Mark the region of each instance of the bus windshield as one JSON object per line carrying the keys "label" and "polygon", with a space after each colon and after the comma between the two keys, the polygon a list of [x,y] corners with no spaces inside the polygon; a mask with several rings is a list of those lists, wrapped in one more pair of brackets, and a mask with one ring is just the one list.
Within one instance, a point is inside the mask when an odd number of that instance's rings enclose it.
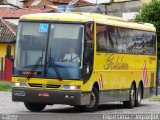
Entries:
{"label": "bus windshield", "polygon": [[14,75],[17,76],[25,76],[32,75],[32,77],[41,77],[52,78],[71,79],[80,79],[82,75],[81,76],[82,72],[83,54],[82,56],[83,51],[84,31],[84,26],[80,24],[72,24],[66,23],[68,24],[53,23],[49,24],[49,23],[24,22],[23,22],[20,22],[17,37],[17,41],[15,54],[14,69]]}

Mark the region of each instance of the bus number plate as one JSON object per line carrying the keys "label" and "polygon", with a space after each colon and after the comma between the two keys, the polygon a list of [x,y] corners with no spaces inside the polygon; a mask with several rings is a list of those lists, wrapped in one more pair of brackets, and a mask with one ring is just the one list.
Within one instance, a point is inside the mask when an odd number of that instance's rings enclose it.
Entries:
{"label": "bus number plate", "polygon": [[27,79],[20,78],[16,81],[19,82],[29,82],[29,80]]}
{"label": "bus number plate", "polygon": [[25,96],[25,92],[23,91],[14,91],[14,95],[17,96]]}

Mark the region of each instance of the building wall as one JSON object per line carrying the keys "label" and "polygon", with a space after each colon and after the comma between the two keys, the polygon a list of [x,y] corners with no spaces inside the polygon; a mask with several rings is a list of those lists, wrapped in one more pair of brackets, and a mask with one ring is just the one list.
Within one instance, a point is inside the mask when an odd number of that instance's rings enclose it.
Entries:
{"label": "building wall", "polygon": [[113,0],[114,3],[121,2],[132,1],[134,0]]}
{"label": "building wall", "polygon": [[109,15],[122,17],[126,19],[134,19],[135,15],[140,11],[140,8],[143,4],[151,2],[153,0],[113,0],[113,3],[109,4],[111,5],[106,5],[106,13]]}
{"label": "building wall", "polygon": [[[6,53],[6,50],[7,44],[3,43],[0,43],[0,57],[5,57]],[[11,44],[11,53],[13,57],[14,55],[14,44]]]}
{"label": "building wall", "polygon": [[19,19],[3,19],[5,20],[16,25],[18,25],[18,23]]}
{"label": "building wall", "polygon": [[142,5],[144,3],[148,3],[152,1],[153,0],[141,0]]}
{"label": "building wall", "polygon": [[[79,12],[93,12],[97,11],[96,8],[95,4],[94,6],[90,6],[80,7],[76,7],[76,11]],[[101,5],[99,6],[102,13],[105,13],[106,12],[105,5]]]}
{"label": "building wall", "polygon": [[135,12],[139,12],[141,4],[141,2],[139,1],[130,1],[128,2],[123,2],[113,3],[110,5],[106,5],[106,11],[108,15],[110,15],[122,17],[123,13]]}
{"label": "building wall", "polygon": [[[11,80],[12,72],[8,74],[8,72],[7,74],[8,70],[12,70],[12,65],[11,65],[6,69],[5,70],[6,66],[6,63],[5,65],[6,61],[6,57],[5,59],[6,54],[6,50],[7,44],[3,43],[0,43],[0,80]],[[14,55],[14,46],[16,45],[12,44],[11,45],[11,53],[13,57]]]}
{"label": "building wall", "polygon": [[4,65],[5,59],[2,57],[0,57],[0,80],[4,80]]}
{"label": "building wall", "polygon": [[10,5],[5,5],[1,4],[0,7],[1,8],[5,8],[3,7],[8,8],[16,8]]}
{"label": "building wall", "polygon": [[152,1],[153,0],[113,0],[114,3],[121,2],[125,2],[129,1],[127,2],[131,1],[129,2],[136,1],[140,1],[142,3],[148,3]]}
{"label": "building wall", "polygon": [[51,0],[40,0],[40,3],[37,5],[33,6],[32,3],[35,1],[33,0],[26,0],[28,1],[24,2],[24,8],[43,8],[45,6],[54,4],[53,3],[49,1]]}
{"label": "building wall", "polygon": [[22,2],[19,0],[7,0],[8,3],[18,6],[21,8],[23,8],[23,2]]}

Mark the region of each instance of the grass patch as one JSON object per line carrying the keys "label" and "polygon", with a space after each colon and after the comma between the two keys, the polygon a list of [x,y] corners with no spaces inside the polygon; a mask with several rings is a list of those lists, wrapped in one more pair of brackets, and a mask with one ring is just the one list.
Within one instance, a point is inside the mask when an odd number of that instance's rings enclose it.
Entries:
{"label": "grass patch", "polygon": [[148,99],[151,101],[160,101],[160,95],[156,96],[152,96],[151,98]]}
{"label": "grass patch", "polygon": [[10,91],[11,91],[11,83],[9,82],[0,81],[0,91],[7,91],[5,92]]}

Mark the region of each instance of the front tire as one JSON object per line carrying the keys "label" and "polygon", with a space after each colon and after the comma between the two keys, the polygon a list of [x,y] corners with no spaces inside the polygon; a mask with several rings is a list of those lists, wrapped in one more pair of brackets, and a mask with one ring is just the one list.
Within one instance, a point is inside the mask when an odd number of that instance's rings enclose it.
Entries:
{"label": "front tire", "polygon": [[99,94],[97,88],[93,87],[92,93],[90,95],[90,104],[88,105],[83,106],[83,110],[89,112],[93,112],[97,110],[99,102]]}
{"label": "front tire", "polygon": [[39,112],[43,110],[46,106],[45,104],[37,103],[32,103],[24,102],[25,107],[29,110],[33,112]]}
{"label": "front tire", "polygon": [[136,89],[134,85],[132,84],[131,88],[130,88],[129,101],[125,101],[123,102],[124,106],[126,106],[128,108],[133,108],[135,105],[135,100],[136,102],[135,98],[136,100],[136,94],[135,89]]}

